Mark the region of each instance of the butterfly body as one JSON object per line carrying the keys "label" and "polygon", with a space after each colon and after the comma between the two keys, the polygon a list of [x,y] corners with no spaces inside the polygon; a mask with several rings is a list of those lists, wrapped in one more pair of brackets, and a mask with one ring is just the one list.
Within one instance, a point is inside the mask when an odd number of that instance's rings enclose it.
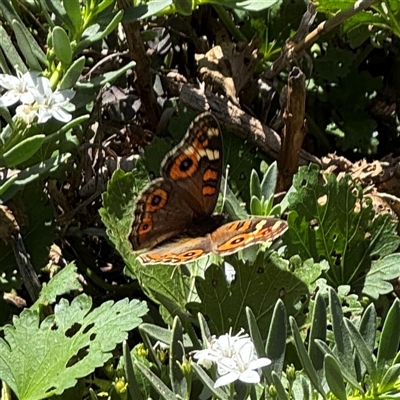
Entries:
{"label": "butterfly body", "polygon": [[[134,251],[148,250],[137,257],[142,264],[177,264],[190,262],[211,253],[222,255],[231,254],[250,245],[264,242],[280,235],[286,228],[286,222],[278,219],[259,217],[229,223],[216,228],[215,220],[212,216],[218,197],[221,180],[223,163],[222,156],[222,138],[218,122],[210,113],[203,113],[194,119],[182,141],[168,153],[161,165],[161,177],[153,181],[139,194],[134,211],[134,219],[131,232],[129,236]],[[194,237],[175,238],[193,229],[199,228],[202,236]],[[177,239],[169,242],[173,238]]]}

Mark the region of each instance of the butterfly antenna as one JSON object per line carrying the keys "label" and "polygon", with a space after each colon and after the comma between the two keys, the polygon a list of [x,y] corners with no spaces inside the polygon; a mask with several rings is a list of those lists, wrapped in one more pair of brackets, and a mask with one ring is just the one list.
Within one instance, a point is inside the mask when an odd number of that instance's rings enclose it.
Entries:
{"label": "butterfly antenna", "polygon": [[221,211],[222,213],[224,209],[225,199],[226,201],[226,196],[228,185],[227,181],[228,181],[229,172],[230,166],[228,163],[226,167],[225,174],[226,178],[222,177],[223,191],[222,207]]}

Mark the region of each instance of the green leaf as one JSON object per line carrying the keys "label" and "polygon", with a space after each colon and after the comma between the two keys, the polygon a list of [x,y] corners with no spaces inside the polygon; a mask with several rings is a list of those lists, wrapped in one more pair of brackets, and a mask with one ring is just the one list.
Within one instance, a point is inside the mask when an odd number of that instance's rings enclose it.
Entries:
{"label": "green leaf", "polygon": [[337,295],[335,291],[331,287],[329,290],[329,302],[331,313],[332,325],[332,329],[334,334],[335,340],[335,352],[340,360],[342,365],[344,365],[347,371],[352,374],[355,379],[356,376],[354,367],[353,352],[353,347],[351,339],[349,334],[346,328],[343,315],[343,311]]}
{"label": "green leaf", "polygon": [[124,15],[123,22],[133,22],[138,20],[147,18],[160,12],[166,8],[171,6],[173,4],[173,0],[153,0],[135,7],[132,7],[125,11]]}
{"label": "green leaf", "polygon": [[234,256],[224,258],[236,269],[236,280],[228,285],[222,268],[216,265],[212,265],[206,269],[204,279],[196,276],[196,287],[201,303],[193,303],[186,305],[193,313],[199,311],[208,318],[208,323],[213,334],[224,334],[232,327],[233,331],[237,331],[246,324],[246,315],[245,308],[249,307],[254,313],[258,326],[264,338],[267,334],[275,303],[280,297],[280,291],[284,291],[283,299],[288,314],[300,317],[298,301],[303,296],[308,296],[307,286],[290,272],[285,269],[286,263],[274,253],[264,259],[262,252],[253,264],[241,262]]}
{"label": "green leaf", "polygon": [[371,352],[363,338],[352,322],[346,318],[344,319],[345,325],[352,339],[355,348],[360,358],[363,362],[366,367],[367,371],[371,378],[374,383],[377,377],[375,364]]}
{"label": "green leaf", "polygon": [[390,281],[397,278],[399,274],[400,253],[395,253],[372,262],[371,269],[367,274],[365,280],[364,287],[362,292],[373,299],[376,300],[382,295],[392,292],[393,288],[392,284]]}
{"label": "green leaf", "polygon": [[136,64],[133,60],[118,70],[105,73],[92,79],[87,82],[77,82],[76,87],[77,89],[82,88],[87,88],[91,89],[102,86],[113,81],[123,74],[128,70],[134,67]]}
{"label": "green leaf", "polygon": [[319,379],[315,369],[312,364],[310,357],[308,355],[303,342],[302,342],[299,330],[296,322],[293,317],[289,317],[289,322],[298,356],[308,376],[314,387],[324,398],[326,397],[325,392]]}
{"label": "green leaf", "polygon": [[273,370],[271,375],[272,379],[272,382],[275,387],[277,394],[277,396],[278,400],[287,400],[289,399],[282,382],[278,374],[274,371]]}
{"label": "green leaf", "polygon": [[268,8],[272,6],[278,2],[280,0],[244,0],[246,1],[232,2],[226,2],[222,3],[220,2],[216,2],[216,4],[220,4],[226,7],[230,7],[234,9],[244,10],[245,11],[258,12]]}
{"label": "green leaf", "polygon": [[93,372],[95,368],[102,366],[112,355],[112,350],[127,337],[127,332],[140,324],[141,318],[147,311],[146,303],[133,300],[129,303],[127,298],[116,303],[109,301],[92,310],[92,302],[90,298],[83,294],[74,299],[71,303],[64,299],[56,306],[54,315],[47,317],[40,325],[39,314],[29,309],[24,310],[19,317],[14,317],[13,326],[9,325],[4,327],[4,340],[0,339],[0,378],[8,384],[20,400],[37,400],[49,397],[54,394],[60,394],[66,389],[75,385],[77,380]]}
{"label": "green leaf", "polygon": [[[0,46],[2,50],[10,65],[14,66],[18,66],[18,69],[23,73],[27,73],[28,69],[11,40],[8,34],[5,30],[3,26],[0,25]],[[7,64],[3,65],[2,64],[2,68],[5,73],[12,74]]]}
{"label": "green leaf", "polygon": [[263,207],[261,202],[258,197],[252,195],[250,205],[250,209],[251,215],[263,215],[264,213]]}
{"label": "green leaf", "polygon": [[32,44],[32,36],[26,34],[26,27],[22,25],[18,20],[13,20],[12,27],[14,31],[17,41],[20,50],[23,55],[30,70],[38,71],[42,70],[41,66],[33,51],[34,47]]}
{"label": "green leaf", "polygon": [[267,378],[270,381],[272,377],[271,373],[274,372],[281,378],[284,365],[286,348],[287,318],[286,310],[283,302],[280,298],[276,303],[274,308],[272,317],[265,346],[265,355],[272,360],[271,368],[264,368],[263,373]]}
{"label": "green leaf", "polygon": [[51,304],[55,302],[57,296],[61,296],[70,292],[81,288],[81,285],[78,279],[77,268],[74,263],[70,263],[53,277],[48,283],[44,283],[38,299],[35,303],[31,308],[31,310],[39,310],[39,305],[47,305]]}
{"label": "green leaf", "polygon": [[178,317],[175,317],[173,322],[172,329],[172,336],[170,344],[169,359],[169,373],[172,389],[176,396],[184,398],[187,393],[188,388],[186,379],[180,366],[183,362],[189,362],[185,358],[185,350],[183,347],[183,338],[182,325]]}
{"label": "green leaf", "polygon": [[378,394],[382,395],[389,391],[396,389],[398,392],[397,382],[399,378],[400,374],[400,364],[396,364],[388,368],[381,381],[378,390]]}
{"label": "green leaf", "polygon": [[63,4],[66,12],[69,18],[72,23],[74,30],[76,33],[81,31],[83,27],[83,22],[79,0],[63,0]]}
{"label": "green leaf", "polygon": [[261,185],[257,171],[254,170],[254,168],[251,172],[250,179],[250,194],[253,198],[253,196],[259,199],[261,199],[262,193]]}
{"label": "green leaf", "polygon": [[0,158],[0,163],[9,168],[17,166],[28,160],[40,149],[45,139],[45,135],[43,134],[33,136],[29,137],[20,142],[5,153]]}
{"label": "green leaf", "polygon": [[214,395],[216,399],[223,400],[229,400],[230,398],[227,394],[226,392],[219,388],[214,388],[214,381],[212,381],[205,371],[198,365],[196,363],[192,363],[192,366],[193,370],[197,376],[208,390]]}
{"label": "green leaf", "polygon": [[167,400],[176,400],[176,397],[174,393],[164,384],[162,380],[155,375],[151,370],[144,365],[139,362],[135,362],[134,366],[135,365],[146,378],[153,387],[161,397],[162,399]]}
{"label": "green leaf", "polygon": [[60,84],[59,87],[60,90],[69,89],[73,87],[78,80],[84,68],[86,59],[84,55],[73,62],[66,72],[62,79]]}
{"label": "green leaf", "polygon": [[324,355],[316,344],[314,340],[318,339],[325,342],[326,340],[326,331],[327,323],[326,308],[326,304],[323,297],[319,291],[315,299],[314,307],[312,315],[309,337],[308,353],[313,365],[317,372],[321,371],[323,369],[324,361]]}
{"label": "green leaf", "polygon": [[13,197],[15,193],[23,189],[28,183],[32,182],[40,177],[47,176],[49,173],[54,171],[70,157],[70,154],[66,153],[59,156],[53,157],[45,161],[32,166],[26,168],[17,174],[17,178],[10,187],[0,198],[0,202],[4,202],[8,200]]}
{"label": "green leaf", "polygon": [[[313,165],[306,167],[302,167],[294,177],[293,186],[297,190],[290,195],[289,200],[292,210],[288,218],[289,229],[282,239],[286,242],[289,257],[298,254],[304,260],[311,258],[315,260],[327,259],[330,268],[326,273],[327,282],[335,287],[346,284],[355,286],[361,292],[365,273],[371,266],[371,255],[378,251],[386,251],[396,242],[390,234],[385,243],[385,232],[390,231],[389,226],[386,219],[379,219],[378,223],[373,223],[374,212],[370,203],[366,204],[362,201],[363,194],[361,189],[352,181],[350,176],[345,176],[339,180],[332,174],[325,175],[326,184],[321,185],[319,181],[319,168]],[[357,204],[362,204],[359,210]]]}
{"label": "green leaf", "polygon": [[[18,22],[18,26],[22,31],[26,41],[31,47],[30,49],[34,55],[35,58],[40,61],[43,65],[47,64],[46,56],[32,35],[29,30],[24,24],[24,23],[18,14],[13,7],[13,2],[8,1],[0,0],[0,7],[2,15],[7,21],[10,26],[13,26],[14,20]],[[21,68],[20,71],[25,72]],[[41,67],[37,70],[40,71]]]}
{"label": "green leaf", "polygon": [[53,47],[56,55],[58,59],[64,67],[68,67],[72,61],[72,51],[70,41],[67,34],[63,28],[59,26],[57,26],[53,29],[52,33]]}
{"label": "green leaf", "polygon": [[400,315],[400,299],[395,299],[387,315],[383,326],[379,344],[378,349],[377,359],[377,363],[378,371],[382,377],[387,367],[391,365],[397,354],[399,346],[400,340],[400,331],[399,327]]}
{"label": "green leaf", "polygon": [[[121,9],[113,18],[109,23],[104,30],[92,35],[85,39],[79,42],[74,51],[74,56],[78,55],[86,48],[90,47],[94,43],[102,39],[112,33],[116,28],[122,19],[123,15],[123,11]],[[105,76],[113,74],[110,72],[103,75]],[[128,64],[132,65],[133,61]],[[70,0],[66,0],[67,2]]]}
{"label": "green leaf", "polygon": [[333,394],[340,400],[347,400],[346,390],[344,384],[343,379],[339,365],[336,362],[335,358],[328,354],[326,354],[325,359],[325,374],[327,382]]}
{"label": "green leaf", "polygon": [[278,173],[278,169],[276,161],[275,160],[268,168],[262,180],[261,185],[261,192],[265,199],[270,199],[274,197],[277,181]]}
{"label": "green leaf", "polygon": [[141,391],[137,380],[134,371],[133,363],[128,344],[124,340],[123,345],[123,357],[125,374],[128,386],[129,400],[143,400],[142,392]]}

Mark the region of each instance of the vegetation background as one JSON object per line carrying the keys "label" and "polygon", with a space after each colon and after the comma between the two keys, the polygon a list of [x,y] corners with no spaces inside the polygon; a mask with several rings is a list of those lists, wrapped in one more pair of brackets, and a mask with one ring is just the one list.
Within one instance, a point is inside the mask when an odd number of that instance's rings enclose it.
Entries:
{"label": "vegetation background", "polygon": [[[239,399],[400,399],[400,311],[399,292],[400,261],[397,225],[399,209],[400,5],[398,0],[321,0],[317,3],[295,0],[222,1],[152,0],[146,2],[119,0],[0,0],[0,68],[2,73],[0,151],[0,373],[2,399],[86,398]],[[209,109],[219,121],[224,135],[224,161],[227,166],[226,189],[216,209],[234,220],[248,215],[283,216],[288,222],[288,231],[270,248],[250,249],[222,259],[207,258],[183,267],[140,266],[128,240],[136,194],[158,173],[162,158],[182,137],[194,115]],[[269,357],[273,363],[261,370],[261,383],[250,386],[238,381],[228,387],[215,388],[216,369],[205,370],[192,360],[190,352],[204,348],[211,336],[238,332],[242,327],[249,333],[259,357]],[[30,71],[48,79],[50,100],[44,105],[53,117],[28,120],[21,117],[20,101],[8,106],[5,95],[16,96],[10,76],[21,77]],[[73,90],[74,97],[60,106],[55,96]],[[228,282],[224,272],[227,262],[235,269],[235,280]]]}

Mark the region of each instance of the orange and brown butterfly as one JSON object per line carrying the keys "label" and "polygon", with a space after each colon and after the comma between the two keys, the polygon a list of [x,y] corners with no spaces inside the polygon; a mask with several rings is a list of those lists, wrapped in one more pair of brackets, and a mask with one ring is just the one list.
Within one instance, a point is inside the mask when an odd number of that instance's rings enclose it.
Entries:
{"label": "orange and brown butterfly", "polygon": [[[222,141],[221,131],[218,122],[212,114],[206,112],[195,118],[190,125],[182,141],[167,154],[161,165],[161,177],[152,181],[138,196],[134,210],[134,219],[129,239],[135,252],[139,252],[138,259],[143,264],[178,264],[190,262],[212,253],[222,256],[234,253],[249,246],[273,240],[286,231],[287,223],[283,220],[274,218],[256,217],[228,223],[218,227],[218,218],[212,216],[219,194],[223,166]],[[198,232],[199,236],[190,235],[191,232]]]}

